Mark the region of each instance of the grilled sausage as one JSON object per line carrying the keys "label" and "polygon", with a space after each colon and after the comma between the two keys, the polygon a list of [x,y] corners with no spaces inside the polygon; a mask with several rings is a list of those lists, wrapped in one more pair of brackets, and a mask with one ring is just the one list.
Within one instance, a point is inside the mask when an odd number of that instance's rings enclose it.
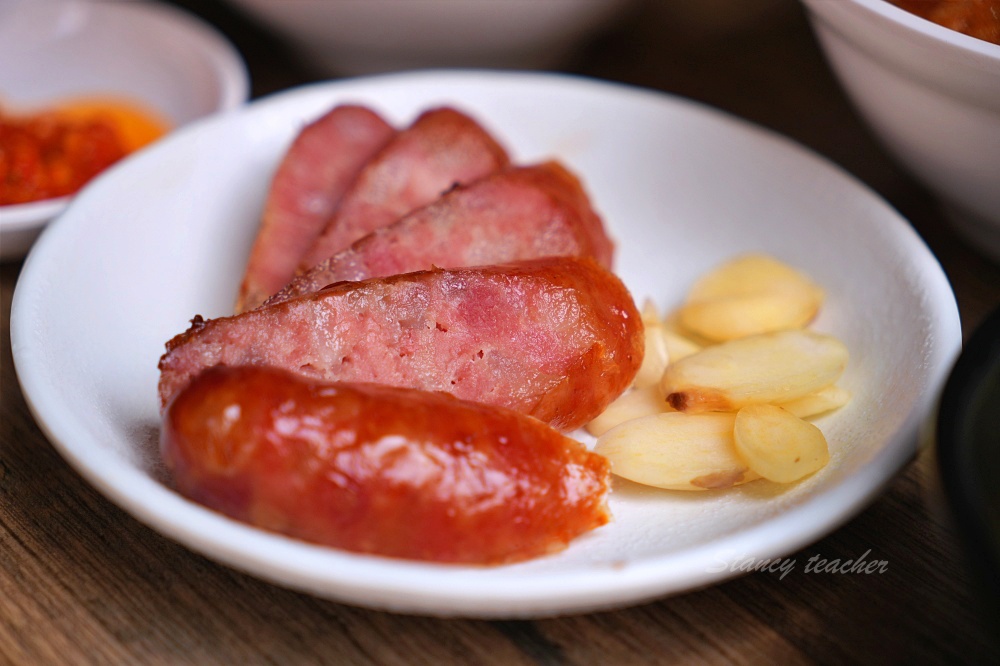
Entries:
{"label": "grilled sausage", "polygon": [[507,153],[485,130],[469,117],[451,108],[440,108],[424,112],[406,129],[398,133],[365,167],[344,197],[322,233],[301,259],[297,272],[304,272],[316,264],[334,255],[373,230],[391,223],[408,213],[433,201],[457,183],[469,183],[504,167],[510,162]]}
{"label": "grilled sausage", "polygon": [[235,310],[239,312],[256,307],[286,284],[292,277],[300,261],[322,231],[344,193],[357,177],[362,168],[395,134],[395,130],[374,112],[366,108],[352,105],[340,105],[306,126],[296,137],[275,172],[262,216],[261,225],[250,254],[245,275],[241,284]]}
{"label": "grilled sausage", "polygon": [[613,246],[578,179],[557,162],[547,162],[540,165],[507,169],[464,186],[456,187],[434,202],[358,240],[347,249],[298,276],[266,302],[276,303],[299,295],[316,291],[334,282],[364,279],[439,267],[446,268],[500,263],[550,256],[591,256],[610,269]]}
{"label": "grilled sausage", "polygon": [[372,382],[448,392],[460,398],[511,408],[533,416],[563,431],[579,427],[596,416],[631,383],[643,356],[643,326],[630,294],[618,278],[592,260],[561,257],[482,267],[424,271],[333,285],[321,291],[238,315],[206,321],[197,316],[189,330],[169,341],[159,364],[161,406],[165,404],[199,372],[214,365],[272,365],[320,380]]}
{"label": "grilled sausage", "polygon": [[607,522],[608,461],[540,422],[512,411],[458,400],[449,395],[369,384],[320,384],[273,368],[216,366],[199,375],[167,408],[161,433],[161,452],[181,493],[231,517],[296,538],[351,551],[435,562],[489,565],[518,561],[563,549],[574,538]]}

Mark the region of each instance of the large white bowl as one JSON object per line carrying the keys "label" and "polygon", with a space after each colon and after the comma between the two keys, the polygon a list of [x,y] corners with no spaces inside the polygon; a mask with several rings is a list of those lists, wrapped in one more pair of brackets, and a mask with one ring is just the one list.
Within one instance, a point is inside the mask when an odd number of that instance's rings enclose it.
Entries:
{"label": "large white bowl", "polygon": [[[917,451],[916,434],[961,343],[955,300],[940,266],[910,226],[887,204],[844,172],[788,140],[697,104],[650,91],[564,76],[476,72],[419,73],[349,80],[289,91],[170,136],[86,189],[29,254],[14,295],[10,332],[16,369],[28,404],[55,447],[90,483],[141,520],[196,551],[278,583],[345,602],[409,612],[500,617],[575,612],[632,603],[709,584],[746,572],[747,561],[788,555],[816,540],[860,511]],[[298,128],[339,102],[366,103],[401,125],[432,105],[453,104],[480,119],[523,164],[555,156],[580,175],[618,244],[616,268],[639,302],[650,297],[665,311],[676,306],[697,275],[739,252],[762,250],[808,271],[828,292],[827,302],[815,327],[843,339],[853,355],[842,383],[855,397],[847,407],[818,421],[831,443],[832,463],[804,482],[785,487],[760,481],[727,491],[669,492],[617,482],[610,500],[614,522],[578,539],[565,552],[522,564],[488,568],[432,565],[346,553],[281,537],[228,519],[174,493],[158,456],[157,362],[168,338],[185,329],[195,313],[210,317],[230,313],[273,170]]]}
{"label": "large white bowl", "polygon": [[851,99],[889,151],[943,201],[956,227],[976,247],[1000,261],[1000,46],[946,28],[906,12],[884,0],[803,0],[819,39],[833,69]]}
{"label": "large white bowl", "polygon": [[352,75],[433,67],[554,68],[572,47],[611,24],[634,0],[403,0],[281,0],[228,0],[287,37],[315,61],[333,73]]}
{"label": "large white bowl", "polygon": [[[141,2],[107,2],[80,0],[8,0],[0,4],[0,103],[9,110],[31,110],[71,97],[121,96],[143,103],[177,127],[213,113],[230,109],[245,102],[249,94],[249,78],[241,56],[225,38],[200,20],[167,5]],[[47,222],[65,209],[70,196],[34,203],[0,207],[0,260],[23,256]]]}

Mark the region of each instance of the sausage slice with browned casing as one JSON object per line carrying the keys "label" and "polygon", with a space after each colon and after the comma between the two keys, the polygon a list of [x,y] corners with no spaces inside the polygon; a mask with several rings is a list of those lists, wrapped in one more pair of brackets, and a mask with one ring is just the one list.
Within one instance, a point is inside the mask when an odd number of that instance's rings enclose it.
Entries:
{"label": "sausage slice with browned casing", "polygon": [[189,330],[170,340],[160,363],[159,392],[162,406],[202,371],[215,365],[270,365],[323,381],[369,382],[448,392],[460,398],[510,408],[533,416],[562,430],[574,429],[591,420],[628,387],[639,368],[643,353],[643,324],[625,284],[592,259],[561,257],[480,267],[431,270],[333,285],[320,291],[237,315],[206,321],[196,316]]}

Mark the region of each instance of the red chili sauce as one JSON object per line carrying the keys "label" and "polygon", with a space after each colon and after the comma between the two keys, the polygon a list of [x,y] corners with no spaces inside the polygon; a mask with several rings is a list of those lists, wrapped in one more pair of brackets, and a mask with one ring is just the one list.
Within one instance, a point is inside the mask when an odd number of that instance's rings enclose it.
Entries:
{"label": "red chili sauce", "polygon": [[28,114],[9,114],[0,108],[0,205],[21,204],[73,194],[100,172],[129,153],[154,140],[166,132],[167,125],[146,110],[117,100],[78,100],[59,107]]}
{"label": "red chili sauce", "polygon": [[888,0],[893,4],[909,12],[950,29],[996,44],[1000,44],[1000,0]]}

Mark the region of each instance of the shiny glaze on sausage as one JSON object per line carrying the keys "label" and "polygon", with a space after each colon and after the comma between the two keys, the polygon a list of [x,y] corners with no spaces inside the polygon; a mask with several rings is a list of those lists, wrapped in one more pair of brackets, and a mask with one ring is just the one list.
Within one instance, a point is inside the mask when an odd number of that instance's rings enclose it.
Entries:
{"label": "shiny glaze on sausage", "polygon": [[217,366],[202,373],[167,406],[161,433],[161,452],[181,494],[238,520],[304,540],[356,552],[436,562],[487,565],[514,562],[561,550],[574,538],[607,522],[608,461],[536,420],[508,410],[457,400],[450,395],[368,384],[323,384],[271,368]]}

